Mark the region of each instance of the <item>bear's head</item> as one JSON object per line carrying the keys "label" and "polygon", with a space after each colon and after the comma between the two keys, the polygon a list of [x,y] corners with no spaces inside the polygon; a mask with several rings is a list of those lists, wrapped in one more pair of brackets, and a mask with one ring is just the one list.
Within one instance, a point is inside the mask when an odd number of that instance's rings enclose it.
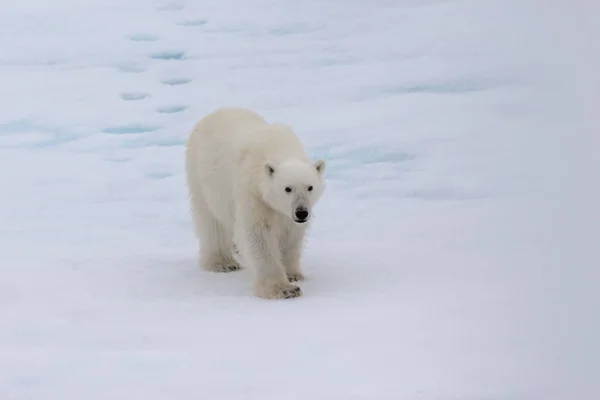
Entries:
{"label": "bear's head", "polygon": [[291,160],[277,164],[270,162],[264,163],[264,172],[266,176],[265,185],[263,189],[263,199],[274,209],[289,217],[295,222],[300,224],[305,223],[310,219],[312,208],[320,198],[325,188],[323,174],[325,167],[325,161],[308,162],[300,160]]}

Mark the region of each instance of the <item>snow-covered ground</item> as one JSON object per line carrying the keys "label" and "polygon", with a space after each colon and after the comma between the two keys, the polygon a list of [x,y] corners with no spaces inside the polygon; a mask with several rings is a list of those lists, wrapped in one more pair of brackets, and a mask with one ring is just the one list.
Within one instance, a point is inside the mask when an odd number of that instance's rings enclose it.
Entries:
{"label": "snow-covered ground", "polygon": [[[221,0],[217,1],[167,0],[15,0],[3,5],[0,14],[0,400],[143,399],[374,400],[566,400],[553,373],[560,362],[552,356],[553,337],[544,325],[547,299],[543,254],[534,244],[540,226],[520,218],[535,179],[521,161],[533,138],[532,83],[543,74],[529,56],[539,40],[535,10],[516,0],[330,0]],[[295,127],[311,155],[328,159],[328,185],[304,256],[303,298],[272,302],[253,297],[247,271],[223,275],[199,271],[184,176],[184,143],[194,122],[223,104],[245,106]]]}

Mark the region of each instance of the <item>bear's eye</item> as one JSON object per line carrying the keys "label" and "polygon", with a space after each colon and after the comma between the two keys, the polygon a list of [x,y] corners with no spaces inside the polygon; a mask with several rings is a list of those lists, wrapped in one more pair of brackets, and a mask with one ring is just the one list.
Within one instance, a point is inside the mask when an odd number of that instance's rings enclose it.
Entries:
{"label": "bear's eye", "polygon": [[314,190],[313,189],[313,186],[308,186],[307,190],[310,191]]}
{"label": "bear's eye", "polygon": [[285,190],[288,194],[289,193],[292,191],[292,188],[290,187],[286,187]]}

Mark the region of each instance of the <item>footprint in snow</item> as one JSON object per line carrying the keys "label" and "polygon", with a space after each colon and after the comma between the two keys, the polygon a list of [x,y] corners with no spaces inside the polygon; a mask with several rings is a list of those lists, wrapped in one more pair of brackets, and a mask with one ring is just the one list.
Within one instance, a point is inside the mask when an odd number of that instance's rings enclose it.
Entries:
{"label": "footprint in snow", "polygon": [[105,128],[102,132],[109,134],[121,135],[134,134],[146,133],[155,131],[159,129],[159,127],[147,125],[139,124],[132,124],[130,125],[124,125]]}
{"label": "footprint in snow", "polygon": [[150,58],[156,60],[180,60],[184,59],[185,53],[184,51],[178,51],[169,50],[165,51],[157,52],[150,54]]}
{"label": "footprint in snow", "polygon": [[160,180],[172,177],[174,174],[170,172],[164,172],[160,171],[162,172],[156,172],[148,173],[147,172],[146,177],[153,180]]}
{"label": "footprint in snow", "polygon": [[178,22],[177,25],[187,27],[197,27],[205,25],[208,21],[203,19],[198,19],[196,20],[186,20]]}
{"label": "footprint in snow", "polygon": [[144,99],[150,96],[148,93],[136,92],[125,92],[120,94],[121,99],[127,101],[135,101]]}
{"label": "footprint in snow", "polygon": [[192,79],[186,78],[168,78],[170,79],[165,79],[161,80],[161,83],[167,85],[171,86],[175,86],[184,85],[189,83],[193,80]]}
{"label": "footprint in snow", "polygon": [[143,67],[135,65],[124,65],[126,64],[118,66],[118,70],[121,72],[126,73],[140,73],[146,71]]}
{"label": "footprint in snow", "polygon": [[180,105],[171,105],[173,106],[169,106],[159,107],[157,110],[158,113],[163,114],[172,114],[181,112],[186,110],[188,106]]}

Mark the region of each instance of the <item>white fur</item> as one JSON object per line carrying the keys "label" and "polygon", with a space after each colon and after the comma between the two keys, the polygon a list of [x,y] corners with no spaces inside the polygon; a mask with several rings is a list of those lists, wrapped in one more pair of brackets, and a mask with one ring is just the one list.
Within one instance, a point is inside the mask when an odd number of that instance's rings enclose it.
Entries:
{"label": "white fur", "polygon": [[[311,219],[312,208],[322,195],[324,188],[323,173],[326,163],[322,160],[312,162],[306,154],[301,143],[290,127],[279,123],[270,124],[253,111],[240,108],[223,108],[208,115],[198,122],[189,137],[186,150],[186,169],[192,210],[200,246],[200,264],[203,269],[218,272],[229,272],[240,268],[234,256],[234,245],[239,252],[243,263],[255,272],[254,289],[257,296],[268,298],[287,298],[301,295],[301,289],[289,282],[303,279],[300,261],[305,234]],[[300,207],[310,213],[306,223],[295,222],[295,213]]]}

